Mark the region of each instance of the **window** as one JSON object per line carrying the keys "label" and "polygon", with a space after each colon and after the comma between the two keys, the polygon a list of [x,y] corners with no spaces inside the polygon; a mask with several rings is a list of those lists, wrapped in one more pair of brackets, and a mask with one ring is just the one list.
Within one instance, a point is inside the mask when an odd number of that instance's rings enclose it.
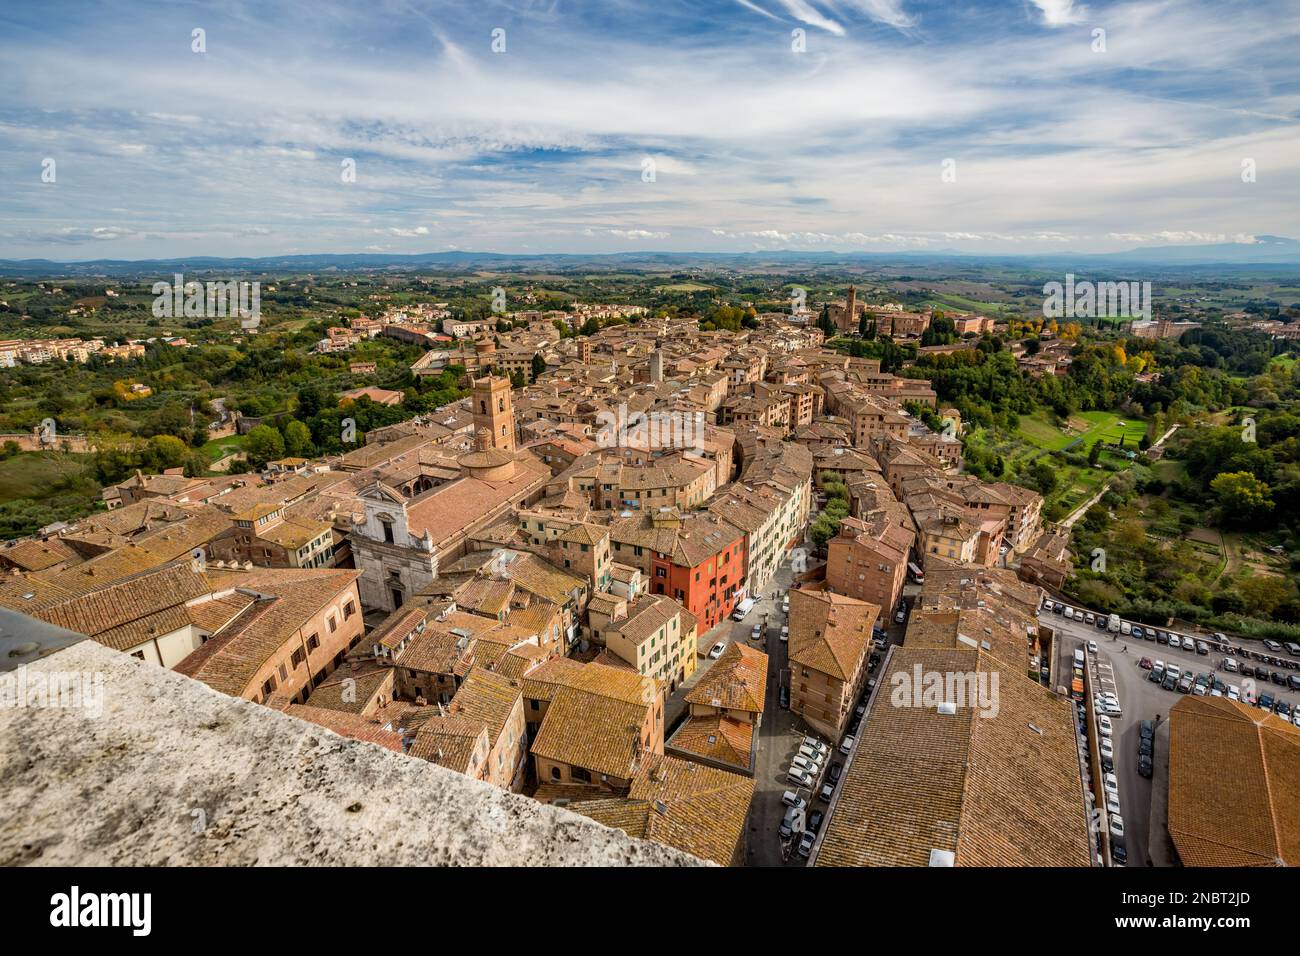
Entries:
{"label": "window", "polygon": [[330,615],[327,620],[328,629],[332,633],[337,630],[337,622],[336,618],[332,615]]}
{"label": "window", "polygon": [[307,644],[309,651],[315,650],[320,646],[318,636],[314,634],[308,637]]}
{"label": "window", "polygon": [[294,650],[291,656],[291,664],[295,669],[302,664],[305,659],[305,652],[300,648]]}
{"label": "window", "polygon": [[344,619],[346,620],[355,614],[355,603],[349,600],[345,605],[344,610]]}

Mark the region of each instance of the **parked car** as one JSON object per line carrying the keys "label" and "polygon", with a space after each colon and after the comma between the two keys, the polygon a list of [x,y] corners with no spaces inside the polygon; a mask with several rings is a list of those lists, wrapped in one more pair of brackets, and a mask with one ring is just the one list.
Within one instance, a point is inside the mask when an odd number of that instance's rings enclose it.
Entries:
{"label": "parked car", "polygon": [[1229,700],[1235,700],[1239,701],[1241,698],[1239,689],[1237,685],[1229,685],[1226,694]]}
{"label": "parked car", "polygon": [[829,772],[829,778],[832,783],[838,783],[843,770],[843,764],[838,762],[831,764]]}
{"label": "parked car", "polygon": [[1242,677],[1249,678],[1255,678],[1255,669],[1249,665],[1241,664],[1239,670],[1239,672]]}
{"label": "parked car", "polygon": [[1137,625],[1131,625],[1131,636],[1141,639],[1144,635],[1143,628]]}
{"label": "parked car", "polygon": [[1139,660],[1140,669],[1152,670],[1154,667],[1154,663],[1149,657],[1144,657]]}
{"label": "parked car", "polygon": [[826,783],[822,787],[818,794],[818,799],[824,802],[829,802],[833,796],[834,792],[834,785],[830,783]]}
{"label": "parked car", "polygon": [[1268,711],[1272,711],[1275,701],[1274,697],[1271,694],[1266,693],[1259,695],[1257,702],[1257,706]]}
{"label": "parked car", "polygon": [[1138,771],[1141,776],[1148,779],[1152,777],[1153,773],[1153,762],[1151,756],[1147,755],[1139,755]]}
{"label": "parked car", "polygon": [[1153,739],[1155,731],[1155,726],[1153,720],[1142,720],[1139,725],[1139,734],[1142,739]]}
{"label": "parked car", "polygon": [[781,642],[788,642],[789,636],[789,625],[782,625],[779,638]]}
{"label": "parked car", "polygon": [[1099,616],[1096,620],[1095,624],[1096,628],[1103,631],[1107,630],[1107,620],[1103,617]]}
{"label": "parked car", "polygon": [[803,754],[797,754],[792,758],[791,765],[792,769],[799,769],[814,777],[820,774],[821,768],[821,764],[810,757]]}
{"label": "parked car", "polygon": [[797,848],[797,852],[800,857],[805,858],[810,857],[811,852],[815,839],[815,834],[809,831],[805,831],[800,839]]}
{"label": "parked car", "polygon": [[1122,813],[1117,794],[1113,794],[1107,793],[1105,799],[1106,810],[1108,815],[1114,815]]}
{"label": "parked car", "polygon": [[1156,639],[1159,644],[1165,645],[1169,645],[1169,635],[1165,632],[1157,630]]}
{"label": "parked car", "polygon": [[1122,839],[1124,835],[1124,824],[1122,816],[1117,814],[1110,817],[1109,826],[1111,837],[1117,839]]}
{"label": "parked car", "polygon": [[1124,843],[1119,841],[1112,841],[1111,848],[1112,859],[1114,863],[1121,866],[1126,865],[1127,859],[1126,847]]}
{"label": "parked car", "polygon": [[802,809],[806,807],[806,802],[804,798],[800,796],[794,791],[787,790],[783,793],[782,802],[787,806]]}
{"label": "parked car", "polygon": [[840,752],[846,755],[850,753],[855,742],[854,736],[850,735],[846,735],[842,741],[839,748]]}
{"label": "parked car", "polygon": [[1108,773],[1103,775],[1103,784],[1105,792],[1109,795],[1111,794],[1118,795],[1118,780],[1114,773]]}
{"label": "parked car", "polygon": [[1098,652],[1098,646],[1095,640],[1089,640],[1087,643],[1088,649],[1090,653],[1096,655]]}
{"label": "parked car", "polygon": [[813,779],[812,775],[797,767],[792,766],[787,773],[787,778],[790,782],[802,787],[809,788],[813,784]]}
{"label": "parked car", "polygon": [[807,747],[818,751],[824,754],[828,752],[829,748],[825,742],[811,735],[805,735],[800,747]]}
{"label": "parked car", "polygon": [[1107,716],[1103,715],[1098,718],[1098,727],[1101,735],[1105,737],[1112,736],[1113,727],[1111,719]]}
{"label": "parked car", "polygon": [[1131,623],[1123,620],[1120,625],[1120,632],[1124,635],[1131,635],[1133,627]]}
{"label": "parked car", "polygon": [[1192,691],[1194,682],[1191,674],[1186,674],[1177,680],[1177,691],[1183,694],[1187,694]]}
{"label": "parked car", "polygon": [[1289,721],[1292,713],[1292,708],[1286,700],[1280,699],[1276,703],[1274,709],[1275,714]]}
{"label": "parked car", "polygon": [[1109,758],[1113,759],[1114,753],[1112,738],[1108,737],[1101,737],[1099,744],[1099,748],[1102,758]]}
{"label": "parked car", "polygon": [[1087,624],[1094,624],[1096,619],[1092,612],[1089,611],[1084,613],[1084,619]]}
{"label": "parked car", "polygon": [[779,835],[783,838],[790,838],[802,821],[803,811],[801,808],[790,807],[786,812],[779,827]]}
{"label": "parked car", "polygon": [[1265,639],[1263,642],[1264,646],[1270,651],[1276,654],[1282,651],[1282,645],[1276,641]]}
{"label": "parked car", "polygon": [[762,636],[762,628],[761,624],[755,624],[751,631],[751,640],[756,641],[760,640]]}
{"label": "parked car", "polygon": [[779,689],[779,704],[782,709],[788,709],[790,705],[790,697],[789,688],[782,684]]}
{"label": "parked car", "polygon": [[1195,641],[1195,648],[1198,655],[1204,656],[1209,654],[1209,646],[1203,641]]}
{"label": "parked car", "polygon": [[815,834],[819,831],[824,818],[823,811],[815,810],[807,817],[807,830]]}
{"label": "parked car", "polygon": [[718,659],[725,650],[726,646],[725,642],[718,642],[710,649],[708,656],[711,659]]}
{"label": "parked car", "polygon": [[1153,667],[1147,679],[1158,684],[1163,682],[1165,671],[1164,665],[1160,662],[1156,662]]}
{"label": "parked car", "polygon": [[895,614],[894,619],[895,623],[904,623],[906,616],[906,610],[900,607]]}

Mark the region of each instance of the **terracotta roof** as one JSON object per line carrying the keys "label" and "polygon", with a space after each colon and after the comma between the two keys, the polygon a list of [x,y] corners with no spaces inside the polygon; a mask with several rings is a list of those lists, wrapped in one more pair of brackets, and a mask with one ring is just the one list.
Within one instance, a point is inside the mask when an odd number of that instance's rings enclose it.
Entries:
{"label": "terracotta roof", "polygon": [[669,756],[655,754],[648,757],[633,780],[627,797],[575,802],[570,806],[575,811],[637,838],[652,840],[724,866],[730,865],[735,859],[744,836],[747,816],[755,785],[751,778]]}
{"label": "terracotta roof", "polygon": [[[1076,741],[1073,704],[979,650],[915,648],[895,647],[822,834],[815,862],[819,866],[927,866],[933,849],[953,853],[958,866],[1086,866],[1091,863],[1086,813]],[[942,713],[936,702],[949,696],[945,689],[916,703],[916,675],[982,675],[991,709],[982,712],[977,701],[954,699],[952,713]]]}
{"label": "terracotta roof", "polygon": [[1182,862],[1188,866],[1300,866],[1300,729],[1276,716],[1239,702],[1222,698],[1186,696],[1170,709],[1168,828]]}
{"label": "terracotta roof", "polygon": [[706,758],[750,770],[754,725],[749,722],[719,715],[688,717],[666,743],[669,748],[689,752]]}
{"label": "terracotta roof", "polygon": [[873,628],[880,613],[879,606],[830,592],[792,589],[788,593],[790,602],[788,648],[788,656],[792,664],[798,664],[842,680],[850,679],[857,672],[860,659],[868,652]]}
{"label": "terracotta roof", "polygon": [[723,653],[701,677],[685,697],[686,703],[761,714],[764,708],[767,678],[768,654],[732,641]]}

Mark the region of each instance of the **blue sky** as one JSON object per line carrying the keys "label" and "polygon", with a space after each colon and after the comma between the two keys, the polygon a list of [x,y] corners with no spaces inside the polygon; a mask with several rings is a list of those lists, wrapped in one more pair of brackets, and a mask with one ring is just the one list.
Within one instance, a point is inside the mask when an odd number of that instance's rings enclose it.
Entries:
{"label": "blue sky", "polygon": [[[728,0],[724,2],[347,2],[152,3],[123,0],[95,5],[51,2],[0,7],[0,257],[63,259],[330,252],[734,250],[791,249],[862,251],[953,249],[975,252],[1098,251],[1300,234],[1300,4],[1293,2],[1016,0],[962,4],[896,0]],[[191,51],[194,29],[205,30],[206,53]],[[343,161],[355,162],[355,182],[343,182]],[[43,163],[53,159],[55,182],[42,182]],[[1254,161],[1255,182],[1241,181],[1245,161]],[[491,49],[497,28],[504,30],[505,52]]]}

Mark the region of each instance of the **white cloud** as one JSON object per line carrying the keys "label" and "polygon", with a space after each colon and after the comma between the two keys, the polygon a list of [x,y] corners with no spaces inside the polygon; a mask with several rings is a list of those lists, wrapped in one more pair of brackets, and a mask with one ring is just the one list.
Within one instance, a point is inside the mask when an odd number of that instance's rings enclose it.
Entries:
{"label": "white cloud", "polygon": [[1087,19],[1088,8],[1081,4],[1076,6],[1073,0],[1032,0],[1033,5],[1038,8],[1042,15],[1043,22],[1049,26],[1055,27],[1075,24],[1083,22]]}

